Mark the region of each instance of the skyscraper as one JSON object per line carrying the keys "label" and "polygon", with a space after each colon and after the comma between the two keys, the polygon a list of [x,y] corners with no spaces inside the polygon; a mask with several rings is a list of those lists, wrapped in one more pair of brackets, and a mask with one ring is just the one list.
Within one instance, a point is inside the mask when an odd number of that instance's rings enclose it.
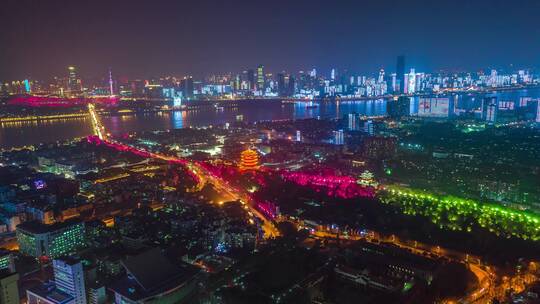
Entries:
{"label": "skyscraper", "polygon": [[402,96],[395,100],[389,100],[387,103],[387,112],[389,117],[394,118],[399,118],[410,115],[410,98],[408,97]]}
{"label": "skyscraper", "polygon": [[77,77],[77,75],[76,68],[73,66],[69,66],[68,69],[68,90],[71,91],[78,91],[80,90],[79,81]]}
{"label": "skyscraper", "polygon": [[56,288],[74,297],[74,304],[86,304],[86,292],[84,278],[84,273],[82,263],[78,260],[71,258],[62,258],[53,260],[54,275]]}
{"label": "skyscraper", "polygon": [[181,82],[182,91],[183,93],[183,97],[187,98],[191,98],[193,97],[194,89],[193,77],[191,76],[187,76],[186,78],[185,76]]}
{"label": "skyscraper", "polygon": [[293,96],[296,92],[296,83],[295,78],[292,74],[291,76],[290,74],[288,84],[287,86],[288,92],[287,91],[288,96]]}
{"label": "skyscraper", "polygon": [[540,123],[540,100],[537,100],[536,103],[537,107],[536,122],[539,123]]}
{"label": "skyscraper", "polygon": [[359,129],[359,115],[356,113],[349,113],[348,116],[348,129],[352,131],[358,131]]}
{"label": "skyscraper", "polygon": [[333,131],[334,138],[333,141],[335,145],[343,145],[344,143],[344,133],[342,129],[335,131]]}
{"label": "skyscraper", "polygon": [[259,90],[264,92],[265,88],[265,80],[264,71],[264,67],[263,65],[259,65],[257,69],[257,90]]}
{"label": "skyscraper", "polygon": [[404,92],[405,81],[404,77],[405,73],[405,58],[404,54],[397,57],[396,73],[396,77],[399,83],[399,91],[400,93]]}
{"label": "skyscraper", "polygon": [[495,97],[487,97],[483,99],[482,104],[482,118],[489,123],[495,123],[497,119],[498,111],[498,107],[497,98]]}
{"label": "skyscraper", "polygon": [[277,85],[278,89],[277,89],[279,96],[284,96],[286,95],[286,91],[285,76],[283,73],[278,73],[277,76]]}
{"label": "skyscraper", "polygon": [[372,120],[366,120],[364,124],[364,132],[371,136],[373,136],[375,131],[374,124]]}
{"label": "skyscraper", "polygon": [[380,83],[384,82],[384,79],[385,73],[384,69],[380,69],[378,80],[378,83]]}
{"label": "skyscraper", "polygon": [[411,68],[409,73],[405,74],[403,78],[405,82],[403,89],[401,92],[407,94],[412,94],[416,92],[416,76],[415,69]]}
{"label": "skyscraper", "polygon": [[246,79],[248,83],[249,87],[249,90],[254,90],[255,88],[256,83],[255,82],[255,74],[254,70],[250,69],[246,71]]}

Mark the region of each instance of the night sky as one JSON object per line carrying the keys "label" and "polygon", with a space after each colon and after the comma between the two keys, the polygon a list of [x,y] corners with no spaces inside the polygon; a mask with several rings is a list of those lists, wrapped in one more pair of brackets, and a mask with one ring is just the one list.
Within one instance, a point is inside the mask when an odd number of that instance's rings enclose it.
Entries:
{"label": "night sky", "polygon": [[2,0],[0,6],[0,80],[22,79],[28,77],[41,79],[56,75],[65,76],[67,65],[76,65],[83,77],[98,77],[105,74],[108,67],[112,67],[115,74],[132,77],[192,74],[196,76],[213,73],[236,72],[261,64],[273,72],[316,68],[326,74],[331,67],[372,74],[382,67],[394,72],[396,55],[406,54],[408,67],[415,66],[418,71],[434,71],[444,69],[475,71],[482,68],[540,67],[540,1],[490,1],[474,0],[424,1],[404,0],[380,1],[278,0],[266,1],[252,0],[190,1],[154,0],[150,1],[120,0],[65,1],[61,0]]}

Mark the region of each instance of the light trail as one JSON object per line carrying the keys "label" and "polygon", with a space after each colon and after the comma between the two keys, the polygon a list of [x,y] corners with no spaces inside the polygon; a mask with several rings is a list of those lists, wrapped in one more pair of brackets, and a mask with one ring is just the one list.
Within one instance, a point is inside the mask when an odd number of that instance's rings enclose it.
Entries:
{"label": "light trail", "polygon": [[95,109],[94,105],[90,103],[89,105],[88,103],[88,109],[90,114],[92,125],[93,130],[95,135],[97,135],[100,140],[104,140],[105,139],[104,132],[104,128],[100,121]]}
{"label": "light trail", "polygon": [[85,117],[89,114],[87,113],[74,113],[70,114],[62,114],[54,115],[34,116],[12,117],[8,117],[0,118],[0,123],[20,122],[29,121],[55,120],[65,119],[76,118],[81,118]]}
{"label": "light trail", "polygon": [[234,200],[241,201],[243,205],[247,207],[252,214],[261,220],[262,224],[262,228],[265,238],[271,238],[279,236],[279,232],[273,221],[269,219],[255,208],[256,204],[246,191],[232,187],[227,181],[213,174],[208,170],[199,164],[199,163],[176,157],[147,151],[143,149],[135,147],[110,139],[105,135],[104,128],[100,121],[93,104],[89,104],[88,108],[91,118],[94,133],[97,138],[89,136],[88,140],[98,144],[102,143],[117,150],[127,152],[131,152],[142,157],[158,159],[173,163],[184,165],[188,169],[190,173],[196,180],[200,188],[205,184],[209,182],[220,192],[224,193]]}

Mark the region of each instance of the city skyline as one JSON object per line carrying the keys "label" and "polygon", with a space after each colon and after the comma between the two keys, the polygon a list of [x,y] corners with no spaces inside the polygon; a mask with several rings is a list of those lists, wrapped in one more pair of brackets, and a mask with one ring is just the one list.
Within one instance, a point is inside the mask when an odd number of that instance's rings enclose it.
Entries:
{"label": "city skyline", "polygon": [[539,0],[474,0],[379,0],[172,1],[114,0],[72,1],[4,0],[0,14],[0,234],[0,304],[145,304],[168,303],[201,304],[323,304],[464,303],[471,304],[540,303],[540,51]]}
{"label": "city skyline", "polygon": [[380,69],[391,70],[395,67],[394,57],[401,54],[407,56],[408,65],[427,71],[447,70],[456,71],[490,68],[537,68],[539,43],[531,38],[538,31],[533,19],[540,11],[539,3],[532,1],[521,1],[519,6],[506,1],[442,2],[414,1],[410,3],[343,1],[330,7],[319,1],[272,2],[262,6],[240,0],[233,6],[209,0],[185,5],[169,1],[154,3],[116,1],[112,4],[100,1],[89,4],[60,1],[53,3],[40,3],[32,1],[6,1],[0,20],[2,27],[11,29],[0,34],[2,45],[11,46],[0,51],[0,79],[47,78],[61,73],[63,66],[74,65],[87,72],[89,77],[100,77],[109,67],[127,77],[146,77],[173,74],[200,76],[212,73],[223,73],[264,64],[276,72],[283,70],[293,71],[315,67],[322,71],[338,68],[366,73]]}

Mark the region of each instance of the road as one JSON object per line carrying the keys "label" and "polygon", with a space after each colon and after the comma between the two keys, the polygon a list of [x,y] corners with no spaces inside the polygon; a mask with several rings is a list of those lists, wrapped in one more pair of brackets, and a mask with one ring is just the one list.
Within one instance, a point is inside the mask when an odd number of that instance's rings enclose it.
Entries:
{"label": "road", "polygon": [[[469,303],[486,304],[490,303],[492,297],[495,293],[494,278],[494,274],[479,267],[480,260],[467,254],[462,254],[461,258],[457,258],[455,254],[451,254],[448,250],[444,249],[439,246],[430,246],[417,242],[403,241],[394,236],[386,237],[374,232],[370,233],[368,237],[357,235],[350,235],[346,236],[322,230],[316,230],[311,234],[315,237],[319,238],[340,239],[353,241],[362,240],[377,243],[390,243],[396,246],[407,250],[415,254],[424,256],[427,255],[433,255],[446,258],[458,262],[463,263],[468,266],[469,270],[476,276],[478,283],[477,288],[458,301],[458,303]],[[453,303],[449,299],[446,303]],[[414,245],[409,244],[414,243]]]}
{"label": "road", "polygon": [[88,109],[91,117],[92,127],[95,135],[102,141],[112,146],[120,148],[129,151],[138,152],[138,154],[147,157],[182,164],[194,175],[198,178],[199,186],[199,190],[205,183],[211,183],[217,191],[222,193],[230,197],[232,201],[239,200],[248,209],[250,216],[256,216],[262,223],[261,227],[264,233],[264,238],[273,238],[279,236],[279,232],[273,221],[267,218],[255,208],[256,203],[251,198],[246,190],[233,187],[226,180],[214,175],[202,166],[196,162],[164,154],[150,152],[140,148],[131,146],[121,143],[109,138],[99,118],[94,105],[89,104]]}
{"label": "road", "polygon": [[[313,236],[320,238],[340,238],[354,241],[362,239],[377,242],[384,242],[391,243],[399,247],[419,255],[431,254],[451,260],[463,263],[468,266],[471,271],[476,277],[478,281],[478,285],[476,289],[458,301],[458,303],[489,303],[494,296],[500,297],[501,292],[514,285],[511,280],[498,286],[494,284],[496,276],[488,267],[483,267],[489,270],[482,269],[480,259],[467,254],[458,254],[449,251],[438,246],[434,247],[416,242],[412,246],[410,242],[401,241],[394,236],[390,237],[384,237],[374,233],[371,239],[362,236],[354,235],[345,236],[325,231],[314,231]],[[217,191],[222,193],[234,200],[240,201],[248,210],[250,215],[258,218],[262,223],[261,227],[264,233],[264,238],[271,238],[279,236],[279,232],[273,221],[260,212],[255,207],[256,203],[251,198],[246,190],[233,187],[224,179],[214,175],[198,163],[173,156],[150,152],[143,149],[131,146],[109,139],[102,124],[101,123],[93,105],[88,106],[90,114],[94,133],[103,141],[112,145],[119,146],[148,158],[154,158],[185,165],[187,169],[199,179],[199,190],[205,183],[211,183]],[[446,303],[453,303],[450,300]],[[520,280],[513,278],[517,281],[524,281]]]}

